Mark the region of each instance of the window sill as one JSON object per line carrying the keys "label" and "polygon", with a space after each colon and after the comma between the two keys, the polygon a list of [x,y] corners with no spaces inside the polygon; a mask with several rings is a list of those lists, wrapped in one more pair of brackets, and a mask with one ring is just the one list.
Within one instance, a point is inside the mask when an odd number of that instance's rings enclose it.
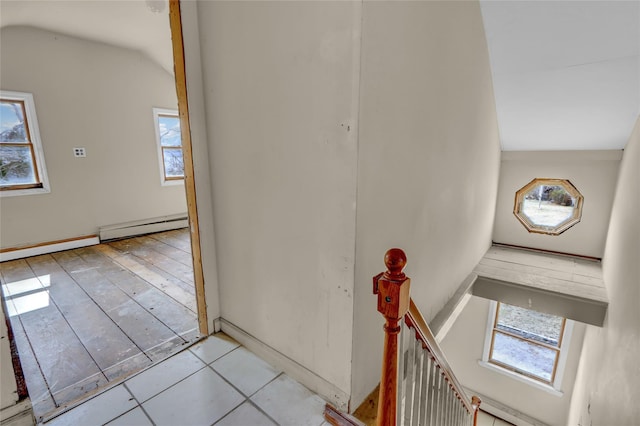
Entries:
{"label": "window sill", "polygon": [[49,188],[45,186],[46,187],[40,188],[16,189],[9,189],[0,191],[0,197],[5,197],[22,196],[42,194],[50,193],[51,192]]}
{"label": "window sill", "polygon": [[562,397],[564,393],[550,385],[548,385],[522,375],[500,367],[490,363],[483,360],[479,360],[478,362],[480,366],[484,367],[490,370],[509,377],[544,391],[558,397]]}
{"label": "window sill", "polygon": [[162,186],[176,186],[180,185],[184,186],[185,183],[184,178],[179,178],[181,179],[163,180],[162,182]]}

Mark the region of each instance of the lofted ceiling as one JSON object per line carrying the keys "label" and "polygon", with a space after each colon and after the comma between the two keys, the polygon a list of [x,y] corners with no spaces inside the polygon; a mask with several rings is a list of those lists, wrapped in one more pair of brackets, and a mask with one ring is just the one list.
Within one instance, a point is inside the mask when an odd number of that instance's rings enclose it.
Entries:
{"label": "lofted ceiling", "polygon": [[502,148],[509,151],[622,149],[627,142],[640,111],[640,1],[557,1],[504,1],[480,0],[490,55]]}
{"label": "lofted ceiling", "polygon": [[62,34],[127,48],[138,51],[173,74],[173,62],[168,12],[168,6],[165,0],[0,0],[0,27],[21,25],[35,27]]}
{"label": "lofted ceiling", "polygon": [[[502,147],[506,151],[623,149],[640,112],[640,0],[615,1],[569,0],[480,0],[489,49]],[[166,0],[103,0],[81,1],[49,0],[0,0],[0,26],[24,25],[137,50],[172,73],[173,67]]]}

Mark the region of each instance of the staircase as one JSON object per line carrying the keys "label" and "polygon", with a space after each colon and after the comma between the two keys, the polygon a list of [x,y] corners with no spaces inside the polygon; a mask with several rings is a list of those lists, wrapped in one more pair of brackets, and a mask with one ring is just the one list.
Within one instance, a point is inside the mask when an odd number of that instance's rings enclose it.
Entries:
{"label": "staircase", "polygon": [[[385,255],[385,264],[388,270],[373,277],[373,293],[378,296],[377,309],[384,317],[386,322],[384,328],[385,336],[381,380],[379,389],[376,425],[381,426],[476,426],[480,399],[476,397],[469,398],[455,376],[444,355],[422,315],[410,297],[410,279],[402,272],[406,264],[406,254],[400,249],[392,248]],[[325,411],[325,417],[330,424],[337,426],[347,426],[364,425],[358,419],[340,412],[328,404]]]}

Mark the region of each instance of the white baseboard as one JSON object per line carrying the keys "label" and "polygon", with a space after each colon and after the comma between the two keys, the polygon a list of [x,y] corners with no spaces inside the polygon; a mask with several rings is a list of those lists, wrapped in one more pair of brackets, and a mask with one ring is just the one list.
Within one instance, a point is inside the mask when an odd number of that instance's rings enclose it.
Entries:
{"label": "white baseboard", "polygon": [[35,423],[35,419],[33,414],[33,410],[31,402],[29,398],[27,398],[15,404],[0,410],[0,426],[33,426]]}
{"label": "white baseboard", "polygon": [[187,213],[179,213],[181,214],[170,215],[147,219],[127,222],[118,224],[103,226],[99,228],[99,236],[101,241],[109,240],[128,237],[183,228],[188,227],[189,225]]}
{"label": "white baseboard", "polygon": [[541,421],[516,410],[490,398],[472,390],[467,388],[466,391],[468,395],[473,395],[478,396],[481,400],[480,409],[496,417],[500,418],[517,426],[548,426],[547,424]]}
{"label": "white baseboard", "polygon": [[0,253],[0,262],[18,259],[66,250],[95,245],[100,243],[98,236],[87,236],[74,239],[56,242],[44,243],[29,247],[12,249],[9,249]]}
{"label": "white baseboard", "polygon": [[349,395],[334,385],[298,363],[239,328],[225,319],[220,319],[221,331],[238,341],[249,350],[263,359],[274,367],[283,371],[288,375],[302,384],[312,391],[320,395],[333,404],[341,411],[347,412],[349,403]]}

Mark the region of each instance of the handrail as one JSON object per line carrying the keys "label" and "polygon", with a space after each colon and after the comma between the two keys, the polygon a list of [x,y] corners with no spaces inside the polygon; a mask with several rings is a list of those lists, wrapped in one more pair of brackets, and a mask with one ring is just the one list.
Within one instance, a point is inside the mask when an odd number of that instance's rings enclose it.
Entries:
{"label": "handrail", "polygon": [[[373,279],[373,293],[378,295],[378,310],[386,320],[384,327],[385,335],[382,370],[379,397],[377,422],[379,426],[399,426],[405,423],[426,423],[438,425],[445,423],[452,426],[465,425],[476,425],[480,399],[475,396],[470,399],[457,379],[422,315],[409,295],[410,280],[402,271],[406,263],[406,255],[400,248],[389,249],[385,255],[386,272],[376,275]],[[415,333],[406,353],[403,345],[407,340],[402,338],[399,351],[398,336],[402,328],[402,318],[410,331]]]}

